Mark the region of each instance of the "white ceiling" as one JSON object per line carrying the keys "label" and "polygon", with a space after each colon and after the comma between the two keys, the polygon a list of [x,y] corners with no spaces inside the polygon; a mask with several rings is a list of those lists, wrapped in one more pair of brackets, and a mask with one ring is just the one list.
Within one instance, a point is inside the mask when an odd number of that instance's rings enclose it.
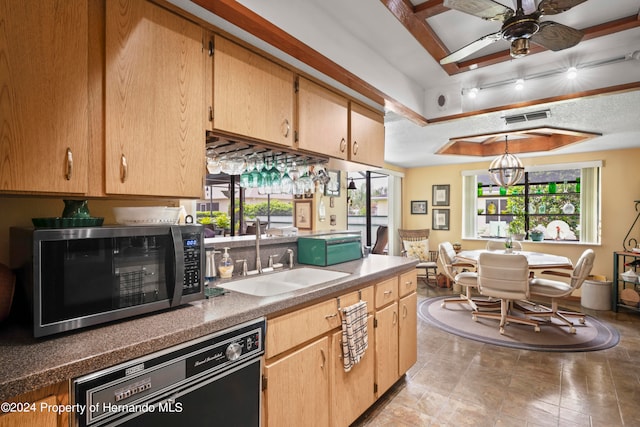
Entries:
{"label": "white ceiling", "polygon": [[[640,50],[640,26],[606,36],[583,41],[573,48],[557,52],[548,51],[450,76],[440,66],[379,0],[237,0],[242,4],[397,101],[429,120],[465,113],[640,81],[640,59],[630,55]],[[386,138],[385,161],[405,168],[479,161],[477,157],[446,156],[433,154],[452,137],[544,126],[552,126],[601,133],[600,137],[547,154],[565,154],[640,146],[640,90],[483,114],[420,126],[392,112],[385,112]],[[589,0],[562,14],[542,17],[542,21],[554,21],[580,29],[639,14],[640,0]],[[448,49],[453,51],[485,35],[499,30],[500,23],[487,21],[453,10],[429,18],[428,22]],[[225,30],[356,96],[352,91],[311,70],[305,65],[186,0],[169,0]],[[502,116],[543,109],[551,109],[550,118],[529,123],[506,125]],[[464,88],[493,86],[501,81],[509,84],[481,89],[475,100],[461,94]],[[498,41],[473,56],[508,49],[508,41]],[[578,78],[569,82],[561,72],[570,66],[578,66]],[[525,78],[525,88],[518,93],[511,83],[518,78]],[[580,69],[586,65],[614,59],[619,61],[612,64]],[[437,100],[443,94],[447,101],[444,107],[438,105]],[[542,76],[551,71],[559,71],[555,76]],[[511,0],[503,0],[503,4],[513,7]],[[412,0],[415,6],[425,0]]]}

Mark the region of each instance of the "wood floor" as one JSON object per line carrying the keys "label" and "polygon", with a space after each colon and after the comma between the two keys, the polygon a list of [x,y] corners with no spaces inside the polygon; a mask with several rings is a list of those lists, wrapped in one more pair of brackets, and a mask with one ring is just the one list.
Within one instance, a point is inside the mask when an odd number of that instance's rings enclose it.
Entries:
{"label": "wood floor", "polygon": [[[558,426],[562,427],[585,426],[640,426],[640,313],[582,310],[615,326],[621,334],[620,344],[613,348],[596,352],[554,353],[520,350],[484,344],[446,333],[418,319],[418,361],[402,379],[373,407],[352,425],[369,427],[384,426]],[[448,293],[448,291],[428,289],[422,283],[418,290],[419,302],[425,298]],[[582,309],[577,305],[567,304],[567,308]]]}

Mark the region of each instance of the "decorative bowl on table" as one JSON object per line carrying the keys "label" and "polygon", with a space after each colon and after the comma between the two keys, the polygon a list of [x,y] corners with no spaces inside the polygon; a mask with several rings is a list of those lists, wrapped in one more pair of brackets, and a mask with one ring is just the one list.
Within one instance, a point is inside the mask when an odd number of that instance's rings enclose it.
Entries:
{"label": "decorative bowl on table", "polygon": [[170,225],[178,223],[181,207],[148,206],[146,207],[113,207],[116,223],[124,225]]}

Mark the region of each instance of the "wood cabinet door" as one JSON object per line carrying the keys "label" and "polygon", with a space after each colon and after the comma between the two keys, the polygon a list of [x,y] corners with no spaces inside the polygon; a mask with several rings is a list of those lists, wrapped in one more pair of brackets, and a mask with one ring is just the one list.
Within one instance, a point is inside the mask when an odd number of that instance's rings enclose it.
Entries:
{"label": "wood cabinet door", "polygon": [[417,359],[417,294],[415,292],[399,300],[399,375],[404,374],[412,366],[416,363]]}
{"label": "wood cabinet door", "polygon": [[[0,427],[57,427],[57,415],[55,411],[41,411],[41,405],[51,407],[55,407],[59,403],[56,398],[56,396],[50,396],[32,403],[33,407],[28,411],[8,413],[0,416]],[[22,404],[26,402],[21,402],[17,404]]]}
{"label": "wood cabinet door", "polygon": [[144,195],[179,197],[201,197],[203,184],[206,122],[203,112],[207,104],[205,77],[207,54],[203,49],[203,28],[148,1],[134,0],[106,1],[106,72],[105,81],[106,193],[113,194]]}
{"label": "wood cabinet door", "polygon": [[382,114],[372,111],[355,103],[351,102],[350,115],[350,134],[349,159],[356,162],[374,166],[382,167],[384,163],[384,119]]}
{"label": "wood cabinet door", "polygon": [[216,34],[214,41],[214,54],[213,89],[214,93],[213,126],[214,130],[291,147],[293,143],[294,78],[293,72]]}
{"label": "wood cabinet door", "polygon": [[375,342],[376,364],[376,372],[377,396],[378,397],[391,387],[399,377],[398,368],[398,303],[396,302],[387,307],[376,312]]}
{"label": "wood cabinet door", "polygon": [[345,372],[343,366],[342,331],[337,332],[332,336],[331,349],[332,368],[331,373],[331,394],[332,398],[331,413],[331,425],[337,427],[348,426],[360,416],[375,401],[374,386],[375,336],[373,325],[373,316],[369,315],[367,324],[368,332],[368,348],[359,363],[353,366],[349,372]]}
{"label": "wood cabinet door", "polygon": [[0,101],[2,128],[0,140],[0,191],[25,192],[86,193],[88,185],[88,2],[81,0],[40,1],[36,0],[0,0],[0,17],[2,32],[0,43],[0,86],[2,90]]}
{"label": "wood cabinet door", "polygon": [[300,76],[298,80],[297,104],[298,112],[298,148],[300,149],[328,155],[335,158],[346,159],[348,155],[347,143],[348,133],[348,102],[346,98]]}
{"label": "wood cabinet door", "polygon": [[328,348],[329,338],[326,336],[272,363],[267,362],[264,369],[267,384],[264,396],[266,423],[267,427],[294,426],[321,426],[325,427],[329,425],[329,376],[330,364]]}

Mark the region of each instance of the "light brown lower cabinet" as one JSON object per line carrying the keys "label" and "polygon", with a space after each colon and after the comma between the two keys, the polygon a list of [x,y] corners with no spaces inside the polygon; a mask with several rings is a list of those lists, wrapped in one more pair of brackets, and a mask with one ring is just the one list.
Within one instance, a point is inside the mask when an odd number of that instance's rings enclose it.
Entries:
{"label": "light brown lower cabinet", "polygon": [[[69,383],[65,381],[38,390],[8,399],[9,404],[21,405],[19,411],[9,412],[0,415],[0,427],[46,427],[69,426],[69,411],[64,411],[56,412],[57,405],[67,405],[69,402]],[[23,406],[28,404],[28,409]]]}
{"label": "light brown lower cabinet", "polygon": [[[373,333],[369,335],[368,349],[359,363],[353,366],[349,372],[344,372],[342,353],[342,330],[334,333],[331,344],[331,352],[333,360],[330,379],[332,408],[331,425],[335,427],[347,426],[354,421],[375,402],[374,386],[374,370],[375,356],[373,350],[375,346]],[[373,331],[373,315],[368,316],[368,331]]]}
{"label": "light brown lower cabinet", "polygon": [[264,403],[267,409],[266,414],[266,425],[273,426],[329,426],[329,368],[329,340],[327,336],[307,345],[276,361],[265,365],[264,375],[267,380],[267,388]]}
{"label": "light brown lower cabinet", "polygon": [[399,377],[398,368],[398,303],[395,302],[376,312],[375,343],[375,351],[377,359],[376,366],[376,371],[377,397],[379,397],[393,385]]}
{"label": "light brown lower cabinet", "polygon": [[[405,289],[406,296],[398,299],[398,284],[402,278],[406,281],[406,276],[394,276],[366,286],[358,291],[325,300],[267,320],[266,357],[263,380],[263,424],[269,427],[292,425],[346,427],[354,421],[397,381],[416,360],[416,290]],[[351,305],[360,300],[367,301],[368,315],[368,348],[361,361],[348,372],[344,372],[342,354],[342,336],[339,308]],[[408,277],[412,279],[413,271]]]}

